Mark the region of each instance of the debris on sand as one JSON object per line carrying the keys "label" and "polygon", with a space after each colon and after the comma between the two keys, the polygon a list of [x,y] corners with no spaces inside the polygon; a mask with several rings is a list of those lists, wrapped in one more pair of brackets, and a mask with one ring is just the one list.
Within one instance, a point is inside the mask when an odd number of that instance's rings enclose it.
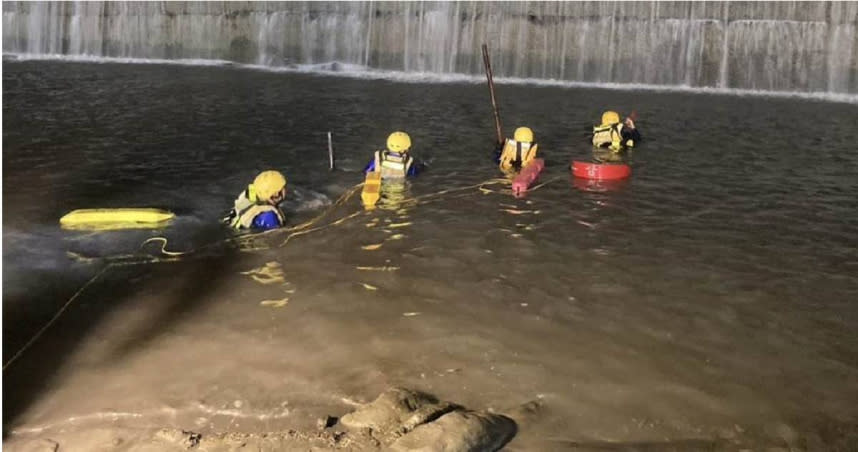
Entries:
{"label": "debris on sand", "polygon": [[285,297],[285,298],[277,300],[264,300],[260,302],[261,307],[262,306],[268,306],[272,307],[277,308],[283,307],[287,305],[289,300],[289,297]]}
{"label": "debris on sand", "polygon": [[[167,452],[198,451],[221,452],[244,450],[274,451],[289,450],[305,450],[328,451],[339,450],[384,451],[447,451],[470,452],[499,450],[517,434],[518,422],[527,422],[541,406],[536,403],[527,404],[510,412],[510,417],[487,411],[474,411],[453,403],[439,400],[430,394],[403,388],[392,388],[385,391],[372,402],[356,406],[353,411],[340,417],[329,415],[319,417],[314,428],[302,430],[292,429],[269,432],[198,432],[175,428],[83,430],[64,438],[14,438],[4,440],[4,449],[31,452],[55,452],[59,450],[105,450],[105,444],[112,450],[121,445],[123,450],[138,452]],[[241,408],[242,403],[234,403],[235,408]]]}
{"label": "debris on sand", "polygon": [[356,268],[357,270],[368,271],[395,271],[399,270],[399,267],[393,266],[382,266],[378,267],[370,266],[357,266]]}

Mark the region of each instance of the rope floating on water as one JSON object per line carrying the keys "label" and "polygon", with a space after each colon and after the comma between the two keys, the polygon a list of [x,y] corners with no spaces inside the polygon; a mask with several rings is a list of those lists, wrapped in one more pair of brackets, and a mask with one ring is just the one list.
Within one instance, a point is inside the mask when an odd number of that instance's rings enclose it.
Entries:
{"label": "rope floating on water", "polygon": [[[161,242],[160,253],[171,258],[166,259],[155,257],[140,259],[140,256],[129,254],[115,257],[88,281],[71,297],[67,300],[46,324],[20,349],[3,365],[2,370],[4,371],[24,354],[61,316],[67,309],[83,292],[112,268],[117,266],[147,264],[178,260],[178,257],[190,254],[202,248],[180,252],[166,250],[168,239],[164,237],[152,237],[141,243],[140,248],[150,243]],[[335,208],[346,201],[363,184],[359,184],[351,189],[338,200],[335,204],[320,215],[305,223],[289,228],[282,229],[279,231],[299,231],[312,225],[320,220]],[[339,224],[363,212],[359,211],[315,230],[321,229],[330,226]],[[225,240],[212,243],[203,248],[226,242],[239,240],[243,238],[230,238]],[[74,258],[84,261],[91,260],[73,253]],[[293,232],[287,239],[295,235],[312,232],[308,230],[303,232]],[[129,259],[129,262],[120,262],[124,259]],[[137,261],[130,261],[136,257]]]}
{"label": "rope floating on water", "polygon": [[4,371],[22,355],[27,350],[35,343],[42,334],[50,328],[53,324],[71,304],[76,299],[93,283],[103,275],[112,265],[109,264],[100,271],[82,286],[72,297],[67,300],[48,322],[20,349],[3,365],[2,370]]}
{"label": "rope floating on water", "polygon": [[[164,237],[152,237],[141,243],[140,248],[150,243],[161,243],[160,253],[168,258],[153,256],[141,259],[139,255],[128,254],[113,257],[107,264],[66,301],[48,322],[20,349],[2,366],[3,372],[24,354],[61,316],[74,301],[90,286],[115,266],[136,265],[177,261],[182,256],[186,256],[202,249],[229,242],[235,242],[241,245],[266,234],[289,233],[279,247],[285,246],[294,237],[340,225],[348,220],[368,212],[360,210],[321,226],[311,227],[346,202],[365,184],[361,183],[351,188],[337,199],[328,209],[310,220],[293,227],[274,229],[259,233],[230,238],[212,243],[199,248],[180,252],[167,250],[168,239]],[[473,185],[447,189],[403,200],[401,204],[410,203],[415,205],[428,203],[447,194],[476,189],[483,193],[503,193],[485,188],[485,186],[510,183],[507,179],[495,178]],[[358,270],[373,270],[394,271],[399,267],[359,267]],[[558,179],[554,178],[528,190],[534,191]],[[72,253],[73,257],[85,262],[92,259]]]}
{"label": "rope floating on water", "polygon": [[167,238],[163,237],[154,237],[146,240],[140,245],[140,249],[144,246],[149,243],[158,242],[162,243],[160,251],[163,254],[170,256],[178,256],[185,255],[191,251],[182,252],[178,252],[168,251],[165,249],[167,244]]}

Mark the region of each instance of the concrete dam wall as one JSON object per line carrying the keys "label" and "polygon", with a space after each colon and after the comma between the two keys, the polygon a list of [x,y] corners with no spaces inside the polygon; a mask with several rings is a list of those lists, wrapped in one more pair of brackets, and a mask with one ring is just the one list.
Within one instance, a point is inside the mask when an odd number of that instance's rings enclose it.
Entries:
{"label": "concrete dam wall", "polygon": [[213,59],[276,66],[336,63],[384,70],[474,74],[482,74],[481,43],[488,43],[496,76],[593,82],[747,89],[770,91],[858,93],[858,2],[638,2],[620,3],[508,2],[3,2],[3,53],[165,59]]}

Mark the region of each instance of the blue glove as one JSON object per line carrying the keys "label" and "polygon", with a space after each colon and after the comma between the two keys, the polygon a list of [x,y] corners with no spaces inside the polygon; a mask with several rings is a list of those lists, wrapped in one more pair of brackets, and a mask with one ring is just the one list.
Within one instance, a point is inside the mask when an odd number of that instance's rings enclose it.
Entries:
{"label": "blue glove", "polygon": [[281,226],[280,221],[276,213],[268,211],[258,214],[253,220],[251,227],[254,229],[265,230],[277,228]]}
{"label": "blue glove", "polygon": [[416,176],[423,170],[425,169],[425,164],[422,162],[414,161],[409,168],[407,174],[407,176],[411,177]]}

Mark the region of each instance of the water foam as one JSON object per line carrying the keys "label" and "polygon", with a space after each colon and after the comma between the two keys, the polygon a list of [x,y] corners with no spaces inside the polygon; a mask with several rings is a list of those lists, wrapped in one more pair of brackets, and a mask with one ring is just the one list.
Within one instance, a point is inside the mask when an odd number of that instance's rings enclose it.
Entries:
{"label": "water foam", "polygon": [[[373,69],[369,67],[355,64],[336,62],[309,64],[296,64],[285,66],[271,66],[256,64],[244,64],[223,60],[193,59],[155,59],[51,54],[3,53],[4,60],[25,61],[58,61],[103,64],[155,64],[190,66],[229,67],[279,73],[301,73],[357,79],[394,81],[404,83],[427,83],[476,84],[485,82],[485,76],[454,73],[412,72]],[[541,86],[547,87],[601,89],[628,91],[678,92],[682,93],[779,98],[792,98],[840,103],[858,104],[858,94],[819,92],[772,91],[714,87],[699,87],[679,85],[665,85],[624,83],[588,82],[548,79],[506,77],[495,77],[493,81],[497,84]]]}

